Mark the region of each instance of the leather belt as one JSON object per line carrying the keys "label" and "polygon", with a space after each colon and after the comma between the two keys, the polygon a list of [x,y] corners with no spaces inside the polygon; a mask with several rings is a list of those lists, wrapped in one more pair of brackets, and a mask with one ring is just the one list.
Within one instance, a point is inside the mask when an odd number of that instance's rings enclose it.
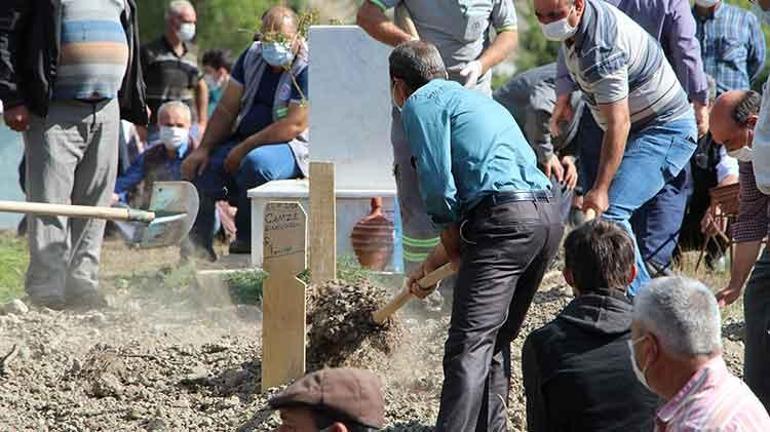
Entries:
{"label": "leather belt", "polygon": [[478,209],[491,207],[512,202],[528,201],[539,202],[550,202],[553,198],[553,194],[547,190],[538,190],[536,191],[507,191],[494,193],[484,196],[472,210],[473,211]]}

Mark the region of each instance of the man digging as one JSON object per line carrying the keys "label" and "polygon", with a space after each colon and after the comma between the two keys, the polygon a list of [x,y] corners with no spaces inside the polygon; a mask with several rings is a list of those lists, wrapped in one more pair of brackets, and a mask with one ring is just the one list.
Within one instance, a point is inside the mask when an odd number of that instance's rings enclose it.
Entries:
{"label": "man digging", "polygon": [[390,75],[394,105],[399,109],[419,181],[421,195],[432,222],[441,229],[441,241],[418,270],[409,275],[409,285],[414,295],[423,298],[433,290],[420,288],[416,280],[451,260],[458,272],[454,294],[452,315],[444,358],[444,381],[436,431],[506,431],[506,404],[510,378],[510,342],[516,336],[536,290],[558,247],[563,231],[560,221],[558,202],[552,198],[550,182],[538,168],[535,155],[512,117],[505,108],[485,96],[446,79],[447,73],[436,46],[419,41],[400,44],[390,55]]}

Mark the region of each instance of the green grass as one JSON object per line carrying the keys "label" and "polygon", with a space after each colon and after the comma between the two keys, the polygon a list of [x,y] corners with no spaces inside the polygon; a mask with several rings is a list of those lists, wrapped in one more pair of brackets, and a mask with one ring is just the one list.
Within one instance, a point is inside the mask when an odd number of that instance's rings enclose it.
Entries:
{"label": "green grass", "polygon": [[0,303],[4,303],[19,297],[23,296],[24,278],[28,263],[28,257],[26,241],[22,238],[15,237],[15,233],[7,232],[0,232]]}

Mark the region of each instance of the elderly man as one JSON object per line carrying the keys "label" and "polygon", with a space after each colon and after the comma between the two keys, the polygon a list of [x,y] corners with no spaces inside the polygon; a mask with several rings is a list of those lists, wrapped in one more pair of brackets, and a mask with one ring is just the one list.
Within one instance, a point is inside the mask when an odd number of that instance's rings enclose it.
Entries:
{"label": "elderly man", "polygon": [[761,403],[746,385],[730,373],[721,355],[721,326],[719,308],[710,290],[700,282],[682,277],[666,277],[651,281],[635,298],[629,344],[630,360],[639,381],[668,402],[657,410],[655,421],[655,431],[770,431],[770,418]]}
{"label": "elderly man", "polygon": [[208,258],[215,258],[212,247],[212,235],[214,223],[214,204],[216,200],[227,199],[238,208],[236,216],[236,239],[230,246],[230,253],[250,253],[251,213],[247,190],[272,180],[296,178],[307,174],[308,150],[307,130],[308,126],[307,76],[308,58],[307,45],[298,33],[296,14],[291,9],[281,6],[274,6],[263,15],[261,41],[253,43],[239,58],[233,68],[231,77],[200,145],[183,163],[182,171],[186,178],[194,179],[201,196],[201,205],[198,217],[191,233],[193,244],[205,251]]}
{"label": "elderly man", "polygon": [[554,320],[527,336],[522,351],[522,369],[527,405],[527,430],[531,432],[548,431],[648,431],[652,429],[653,414],[659,400],[638,382],[628,361],[627,343],[629,339],[632,306],[626,295],[626,288],[635,275],[633,242],[626,232],[610,222],[596,220],[584,224],[570,233],[564,242],[565,261],[564,278],[573,289],[576,297]]}
{"label": "elderly man", "polygon": [[[24,134],[26,163],[26,192],[28,201],[37,202],[94,206],[109,205],[116,176],[118,155],[117,146],[121,117],[141,125],[148,124],[138,49],[138,23],[134,1],[90,0],[61,0],[55,10],[47,0],[12,0],[0,2],[0,99],[4,101],[6,125]],[[26,292],[33,303],[55,309],[67,307],[98,308],[107,304],[98,289],[100,255],[105,221],[46,216],[28,218],[30,263],[25,284]]]}
{"label": "elderly man", "polygon": [[[164,34],[156,40],[143,46],[141,50],[142,66],[147,86],[147,94],[148,104],[152,112],[151,125],[157,124],[157,111],[163,103],[173,100],[182,101],[190,107],[195,125],[194,132],[197,136],[203,133],[208,121],[208,90],[198,63],[197,48],[191,43],[195,35],[197,17],[195,9],[188,0],[175,0],[170,2],[165,15],[165,27]],[[158,129],[151,126],[148,141],[154,141]]]}
{"label": "elderly man", "polygon": [[[561,52],[571,76],[583,93],[594,118],[604,131],[598,175],[590,190],[584,196],[583,210],[593,209],[604,218],[621,224],[629,233],[633,233],[630,221],[632,214],[660,191],[667,182],[678,175],[687,163],[695,148],[696,126],[687,97],[658,43],[641,27],[612,5],[598,0],[534,0],[535,11],[546,37],[552,40],[563,41]],[[637,277],[629,290],[630,295],[635,295],[640,285],[650,278],[641,255],[636,247]],[[557,110],[567,107],[566,97],[560,97]],[[551,123],[561,118],[555,113]]]}
{"label": "elderly man", "polygon": [[[137,192],[137,197],[133,200],[140,208],[147,208],[151,194],[153,183],[157,181],[164,181],[181,180],[181,168],[182,162],[192,149],[192,139],[190,135],[191,121],[191,112],[187,105],[179,101],[170,101],[160,106],[158,114],[159,143],[151,147],[144,152],[133,162],[124,175],[117,178],[113,200],[128,203],[128,195],[133,192]],[[139,192],[134,190],[141,182],[143,186]]]}
{"label": "elderly man", "polygon": [[402,121],[417,172],[421,195],[431,220],[442,229],[441,242],[408,280],[414,295],[422,298],[432,290],[422,290],[414,281],[449,261],[459,270],[454,290],[451,322],[444,355],[444,380],[436,431],[501,431],[506,429],[506,406],[510,377],[510,343],[517,334],[536,290],[558,247],[563,230],[559,220],[558,205],[550,191],[550,182],[537,167],[535,156],[512,117],[502,106],[481,94],[446,79],[446,72],[438,50],[428,42],[412,41],[398,46],[390,55],[390,73],[394,106],[402,110]]}
{"label": "elderly man", "polygon": [[281,425],[276,431],[280,432],[367,432],[381,429],[384,425],[384,402],[379,378],[369,371],[347,368],[326,369],[308,374],[291,385],[268,401],[270,407],[280,411]]}
{"label": "elderly man", "polygon": [[[659,42],[665,55],[694,106],[698,128],[698,136],[704,136],[708,129],[708,86],[701,59],[699,46],[695,34],[695,21],[690,12],[690,3],[686,0],[606,0],[630,17]],[[652,271],[665,271],[670,264],[678,239],[679,231],[687,203],[689,188],[688,182],[689,163],[678,175],[670,179],[654,198],[636,210],[631,222],[641,255]],[[583,116],[577,141],[580,145],[581,172],[583,188],[588,189],[595,183],[601,157],[602,131],[590,116]],[[560,61],[557,92],[564,97],[573,87],[564,63]]]}
{"label": "elderly man", "polygon": [[713,110],[711,129],[715,141],[722,143],[728,152],[738,158],[740,167],[740,204],[738,217],[733,226],[732,238],[736,243],[729,285],[716,295],[722,305],[730,304],[738,299],[747,280],[744,308],[746,327],[744,371],[744,379],[766,407],[770,409],[770,336],[767,332],[767,320],[770,315],[770,251],[766,248],[761,258],[757,261],[763,239],[767,236],[770,229],[770,196],[761,193],[757,186],[752,170],[752,150],[755,127],[760,106],[760,96],[754,91],[729,91],[718,98]]}
{"label": "elderly man", "polygon": [[578,175],[575,156],[575,151],[579,120],[583,112],[584,105],[580,92],[576,91],[571,94],[570,102],[573,115],[570,121],[561,122],[559,126],[559,134],[555,136],[551,134],[549,125],[556,99],[555,86],[557,67],[555,63],[534,68],[516,75],[503,86],[495,91],[493,95],[494,100],[501,104],[511,113],[537,155],[539,166],[555,185],[561,185],[562,199],[561,208],[562,220],[566,222],[569,218],[573,200],[573,193],[578,181]]}
{"label": "elderly man", "polygon": [[[381,42],[393,46],[419,37],[437,47],[447,68],[449,78],[485,94],[491,95],[491,68],[510,56],[517,44],[517,18],[512,0],[484,0],[472,2],[459,2],[455,0],[434,0],[429,2],[418,0],[365,0],[359,9],[357,23],[371,36]],[[416,268],[434,246],[439,243],[438,234],[432,225],[419,196],[415,170],[411,162],[409,149],[398,110],[393,109],[391,139],[394,156],[394,169],[403,228],[403,240],[405,267],[408,272]],[[413,18],[413,28],[401,28],[386,18],[385,11],[395,7],[397,18],[403,12]],[[489,35],[489,29],[494,29],[496,36],[492,42]],[[412,34],[407,30],[415,30],[417,34]]]}

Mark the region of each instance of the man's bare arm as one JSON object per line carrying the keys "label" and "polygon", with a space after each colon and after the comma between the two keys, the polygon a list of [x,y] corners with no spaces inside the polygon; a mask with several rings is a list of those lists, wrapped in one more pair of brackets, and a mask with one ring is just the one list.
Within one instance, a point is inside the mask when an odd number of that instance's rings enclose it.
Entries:
{"label": "man's bare arm", "polygon": [[240,102],[243,91],[243,86],[234,80],[230,80],[225,89],[222,97],[210,119],[201,142],[201,148],[210,151],[222,143],[230,137],[233,125],[238,115],[240,108]]}
{"label": "man's bare arm", "polygon": [[479,59],[482,65],[482,72],[484,73],[496,65],[507,59],[516,49],[518,45],[518,34],[515,29],[513,30],[502,31],[501,33],[497,34],[495,39],[489,47],[484,51]]}
{"label": "man's bare arm", "polygon": [[413,39],[413,37],[403,30],[399,28],[396,24],[389,20],[383,11],[376,5],[369,0],[365,0],[359,9],[357,15],[357,24],[367,32],[370,36],[379,41],[388,45],[396,46],[402,43]]}
{"label": "man's bare arm", "polygon": [[198,81],[195,94],[196,107],[198,114],[198,124],[205,128],[208,122],[208,117],[209,95],[208,89],[207,85],[203,79]]}
{"label": "man's bare arm", "polygon": [[241,143],[247,152],[262,145],[287,142],[294,139],[307,129],[308,125],[308,108],[306,104],[294,103],[290,103],[287,116],[273,123],[256,133],[252,135]]}
{"label": "man's bare arm", "polygon": [[599,109],[607,120],[607,128],[604,134],[597,178],[592,188],[604,191],[608,190],[621,163],[628,139],[630,128],[630,116],[628,104],[628,99],[626,98],[610,104],[605,104],[599,105]]}

